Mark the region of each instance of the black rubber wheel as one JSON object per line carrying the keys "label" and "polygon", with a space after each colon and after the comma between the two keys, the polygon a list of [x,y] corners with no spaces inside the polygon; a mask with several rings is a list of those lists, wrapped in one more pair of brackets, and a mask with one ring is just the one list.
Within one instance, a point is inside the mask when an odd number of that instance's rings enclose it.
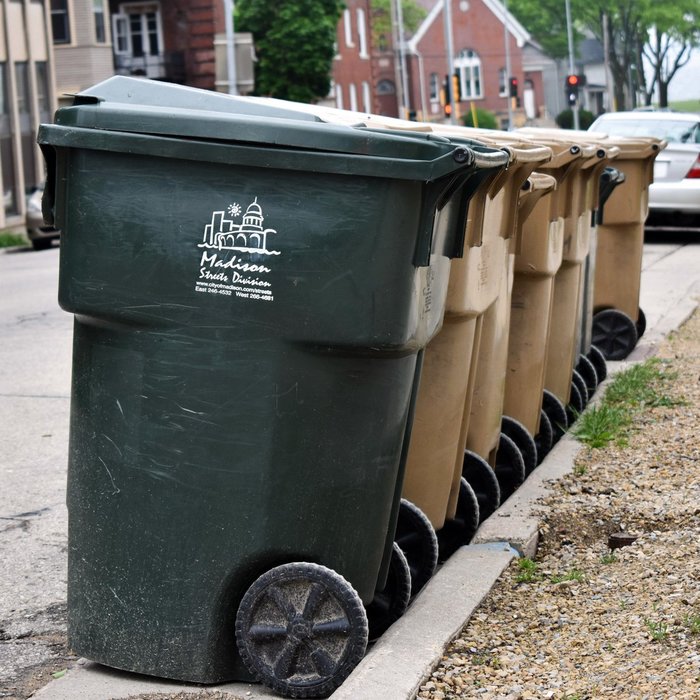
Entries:
{"label": "black rubber wheel", "polygon": [[496,457],[495,473],[498,480],[501,492],[501,498],[503,503],[524,481],[526,476],[524,463],[522,455],[515,442],[506,435],[501,432]]}
{"label": "black rubber wheel", "polygon": [[595,346],[600,349],[607,360],[624,360],[634,348],[638,339],[637,331],[635,322],[623,312],[617,309],[605,309],[594,314],[593,319],[592,341]]}
{"label": "black rubber wheel", "polygon": [[579,391],[583,403],[583,407],[587,406],[590,399],[590,397],[586,383],[583,377],[577,370],[573,370],[572,375],[572,382],[576,387]]}
{"label": "black rubber wheel", "polygon": [[434,573],[438,562],[438,542],[435,531],[431,523],[421,509],[411,502],[405,499],[401,499],[397,523],[396,533],[394,538],[407,560],[410,571],[411,587],[413,595],[420,591]]}
{"label": "black rubber wheel", "polygon": [[572,381],[570,389],[570,399],[565,409],[566,411],[568,425],[570,426],[574,424],[584,409],[583,399],[577,385]]}
{"label": "black rubber wheel", "polygon": [[636,327],[638,339],[642,337],[645,332],[647,326],[646,315],[640,307],[638,310],[638,317],[635,325]]}
{"label": "black rubber wheel", "polygon": [[439,545],[439,555],[440,561],[444,561],[450,556],[461,546],[468,544],[474,536],[479,525],[479,506],[477,498],[473,490],[463,476],[460,481],[460,488],[455,518],[446,521],[444,525],[437,533]]}
{"label": "black rubber wheel", "polygon": [[592,344],[589,350],[587,356],[594,366],[598,379],[600,385],[607,377],[607,366],[605,357],[601,350]]}
{"label": "black rubber wheel", "polygon": [[325,697],[340,685],[364,656],[368,639],[368,621],[362,601],[349,582],[331,569],[317,564],[304,562],[280,565],[261,575],[245,592],[238,609],[235,625],[236,642],[242,659],[248,669],[259,681],[285,696],[299,698]]}
{"label": "black rubber wheel", "polygon": [[582,354],[580,354],[578,360],[576,370],[584,380],[588,393],[589,401],[593,396],[599,383],[598,376],[595,367],[589,358]]}
{"label": "black rubber wheel", "polygon": [[526,475],[528,475],[534,470],[538,463],[537,447],[533,437],[529,432],[525,426],[515,419],[509,416],[503,416],[501,424],[501,432],[509,437],[516,444],[519,449],[523,459],[525,467]]}
{"label": "black rubber wheel", "polygon": [[538,464],[540,464],[551,450],[553,445],[554,433],[550,420],[544,410],[541,410],[540,417],[540,423],[538,432],[534,438],[537,449],[538,459]]}
{"label": "black rubber wheel", "polygon": [[406,612],[411,596],[411,576],[408,561],[396,542],[394,542],[391,555],[387,580],[386,584],[382,590],[376,592],[372,602],[366,607],[369,629],[369,641],[375,640],[380,636],[397,620]]}
{"label": "black rubber wheel", "polygon": [[542,407],[550,422],[553,432],[553,444],[555,444],[564,434],[568,428],[568,420],[566,410],[562,402],[551,392],[545,389],[543,392]]}
{"label": "black rubber wheel", "polygon": [[482,522],[496,511],[500,505],[501,501],[500,487],[494,471],[487,461],[477,454],[465,449],[462,474],[474,493],[478,502],[480,523]]}

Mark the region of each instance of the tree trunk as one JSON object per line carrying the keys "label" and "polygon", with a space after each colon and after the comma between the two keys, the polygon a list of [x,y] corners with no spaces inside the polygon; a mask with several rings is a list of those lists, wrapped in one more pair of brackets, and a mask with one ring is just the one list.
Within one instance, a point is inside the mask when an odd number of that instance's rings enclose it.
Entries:
{"label": "tree trunk", "polygon": [[663,80],[659,80],[658,86],[659,92],[659,107],[663,108],[668,107],[668,81]]}

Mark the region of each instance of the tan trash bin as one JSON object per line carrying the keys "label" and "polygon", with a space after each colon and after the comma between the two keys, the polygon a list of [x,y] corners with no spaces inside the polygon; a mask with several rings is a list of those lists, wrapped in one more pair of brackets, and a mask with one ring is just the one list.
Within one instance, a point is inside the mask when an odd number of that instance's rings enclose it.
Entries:
{"label": "tan trash bin", "polygon": [[565,232],[568,228],[573,237],[578,219],[576,196],[582,166],[596,157],[596,146],[537,136],[539,141],[553,148],[555,156],[541,171],[554,177],[557,183],[556,191],[540,200],[523,224],[520,250],[515,259],[515,271],[511,313],[504,409],[504,413],[515,418],[537,437],[538,457],[540,461],[567,426],[565,403],[545,389],[545,375],[547,363],[547,351],[554,297],[555,277],[562,263]]}
{"label": "tan trash bin", "polygon": [[[599,183],[601,174],[605,168],[621,151],[618,147],[610,145],[606,139],[596,139],[588,132],[528,128],[521,131],[534,138],[558,139],[565,143],[585,144],[595,146],[595,153],[582,161],[571,180],[571,210],[564,222],[564,237],[562,263],[555,277],[552,310],[546,355],[545,388],[556,396],[566,407],[568,423],[572,423],[585,406],[598,385],[596,369],[587,358],[580,356],[579,351],[583,326],[592,325],[592,310],[584,299],[587,289],[585,274],[591,243],[595,238],[594,220],[599,198]],[[583,319],[584,307],[591,320]]]}
{"label": "tan trash bin", "polygon": [[[426,348],[414,419],[403,493],[404,497],[420,506],[437,529],[443,558],[456,547],[469,541],[478,523],[481,509],[487,516],[500,504],[500,489],[492,469],[482,461],[472,471],[473,490],[462,477],[468,413],[471,405],[471,391],[475,383],[475,349],[478,345],[485,317],[508,287],[508,265],[520,188],[534,168],[551,158],[551,150],[522,139],[512,139],[506,148],[511,158],[509,167],[471,200],[464,255],[452,263],[443,327]],[[502,146],[497,133],[435,126],[435,133],[452,138],[474,136],[491,147]],[[495,426],[500,426],[500,407]]]}
{"label": "tan trash bin", "polygon": [[598,234],[594,292],[594,315],[592,341],[603,353],[608,360],[622,360],[631,352],[645,328],[645,317],[639,306],[644,229],[644,225],[648,212],[648,188],[653,179],[653,164],[656,157],[665,146],[666,142],[652,138],[638,138],[608,137],[608,142],[620,148],[620,153],[614,165],[624,173],[625,181],[615,189],[606,204],[604,221],[598,228]]}

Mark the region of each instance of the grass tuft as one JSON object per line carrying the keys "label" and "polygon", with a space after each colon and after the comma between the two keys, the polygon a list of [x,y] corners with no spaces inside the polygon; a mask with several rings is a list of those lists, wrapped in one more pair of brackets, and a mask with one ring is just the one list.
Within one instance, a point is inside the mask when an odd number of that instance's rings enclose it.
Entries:
{"label": "grass tuft", "polygon": [[649,408],[685,405],[685,400],[675,398],[668,393],[668,384],[677,377],[675,372],[670,371],[667,365],[656,357],[637,364],[617,374],[609,386],[600,404],[583,413],[572,432],[577,439],[591,448],[600,448],[614,442],[620,446],[626,446],[628,436],[632,432],[636,415],[642,411]]}

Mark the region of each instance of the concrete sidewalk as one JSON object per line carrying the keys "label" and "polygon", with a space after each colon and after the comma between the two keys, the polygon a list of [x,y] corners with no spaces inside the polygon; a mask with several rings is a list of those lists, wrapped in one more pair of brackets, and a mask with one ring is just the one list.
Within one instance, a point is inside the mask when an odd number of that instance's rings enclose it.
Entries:
{"label": "concrete sidewalk", "polygon": [[[547,493],[551,484],[572,470],[580,445],[566,435],[516,493],[480,527],[472,544],[462,548],[446,563],[418,596],[408,611],[371,649],[339,690],[330,696],[336,700],[408,700],[412,698],[449,643],[459,632],[514,557],[533,556],[537,548],[540,521],[535,510],[538,500]],[[611,376],[620,368],[653,355],[658,345],[668,333],[678,328],[694,312],[700,297],[700,278],[688,274],[688,255],[674,255],[674,246],[659,246],[645,256],[641,303],[647,317],[648,330],[631,356],[623,363],[609,363]],[[249,699],[278,698],[259,685],[237,683],[203,687],[159,680],[116,671],[82,660],[62,678],[53,681],[32,696],[44,700],[113,700],[149,693],[201,693],[207,690],[225,691],[235,697]],[[690,248],[697,261],[694,269],[700,269],[700,249]]]}

